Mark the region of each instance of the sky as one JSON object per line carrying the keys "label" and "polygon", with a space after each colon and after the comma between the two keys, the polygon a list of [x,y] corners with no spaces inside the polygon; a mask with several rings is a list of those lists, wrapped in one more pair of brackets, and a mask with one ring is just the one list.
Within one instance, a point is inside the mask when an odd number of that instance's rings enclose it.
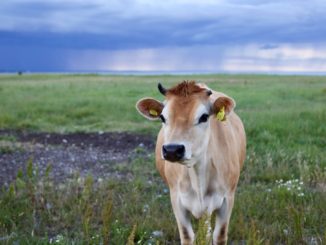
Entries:
{"label": "sky", "polygon": [[236,73],[326,73],[326,0],[201,0],[167,0],[163,1],[143,0],[94,0],[90,1],[78,0],[0,0],[0,72],[16,71],[47,72],[133,71],[146,72],[160,71]]}

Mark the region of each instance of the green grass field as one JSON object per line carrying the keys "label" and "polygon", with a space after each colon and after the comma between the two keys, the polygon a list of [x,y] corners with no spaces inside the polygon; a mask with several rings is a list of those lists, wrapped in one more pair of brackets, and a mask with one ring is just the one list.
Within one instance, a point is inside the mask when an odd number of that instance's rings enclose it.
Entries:
{"label": "green grass field", "polygon": [[[244,122],[248,139],[247,157],[238,188],[229,231],[229,239],[232,244],[295,244],[326,244],[326,77],[316,76],[217,75],[175,76],[111,76],[89,75],[1,75],[0,80],[0,129],[7,129],[52,132],[132,131],[155,135],[158,131],[160,123],[147,121],[136,112],[135,104],[138,99],[147,96],[163,99],[157,90],[157,82],[161,82],[167,87],[183,80],[191,79],[203,82],[213,89],[221,91],[233,97],[237,104],[236,111]],[[154,167],[154,154],[145,159],[140,157],[120,165],[119,171],[132,171],[136,177],[133,181],[117,181],[105,180],[100,183],[90,177],[83,181],[77,177],[63,185],[55,186],[45,177],[39,178],[31,163],[27,175],[20,174],[16,182],[8,189],[2,189],[0,196],[0,243],[11,244],[16,241],[20,244],[104,244],[109,240],[111,244],[125,244],[134,239],[136,244],[178,244],[178,233],[169,200],[168,194]],[[51,208],[44,208],[44,200],[51,204]],[[157,235],[157,231],[162,231],[163,235]]]}

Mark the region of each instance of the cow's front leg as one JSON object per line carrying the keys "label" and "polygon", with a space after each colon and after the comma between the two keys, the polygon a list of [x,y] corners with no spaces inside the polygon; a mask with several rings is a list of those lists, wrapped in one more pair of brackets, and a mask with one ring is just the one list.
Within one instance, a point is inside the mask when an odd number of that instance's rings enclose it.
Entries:
{"label": "cow's front leg", "polygon": [[213,243],[214,245],[218,245],[227,244],[227,239],[228,227],[234,201],[234,195],[227,197],[224,198],[222,205],[217,211],[215,226],[213,234]]}
{"label": "cow's front leg", "polygon": [[181,203],[178,198],[176,193],[171,193],[171,200],[172,206],[177,223],[181,242],[182,245],[192,245],[194,242],[195,236],[191,223],[191,216],[190,212],[185,209],[181,204]]}

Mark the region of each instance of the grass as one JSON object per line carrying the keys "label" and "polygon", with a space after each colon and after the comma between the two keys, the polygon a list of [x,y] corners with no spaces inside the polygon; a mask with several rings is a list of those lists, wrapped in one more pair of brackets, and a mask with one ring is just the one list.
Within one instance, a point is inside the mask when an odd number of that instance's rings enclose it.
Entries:
{"label": "grass", "polygon": [[[210,87],[224,92],[235,98],[237,105],[236,111],[244,121],[248,140],[248,152],[245,166],[242,172],[230,225],[229,238],[236,244],[244,241],[248,244],[326,244],[326,207],[326,156],[325,152],[326,138],[326,77],[295,76],[236,75],[171,76],[108,76],[86,75],[28,75],[24,76],[0,76],[0,129],[19,129],[33,131],[68,132],[83,131],[132,131],[154,134],[158,131],[159,123],[145,121],[134,109],[135,102],[142,97],[149,96],[162,99],[156,88],[156,82],[161,81],[167,87],[183,79],[194,79],[207,83]],[[1,191],[0,198],[0,243],[11,244],[15,242],[41,244],[55,243],[64,244],[97,244],[108,242],[112,244],[132,244],[132,239],[138,244],[178,244],[178,234],[168,196],[168,191],[160,179],[153,164],[154,158],[153,154],[146,159],[140,157],[119,166],[119,171],[131,171],[135,177],[129,180],[96,180],[91,177],[83,179],[78,176],[60,185],[54,185],[50,177],[37,175],[37,169],[30,164],[26,174],[20,172],[18,178],[10,187]],[[10,154],[16,147],[8,147],[8,142],[15,143],[15,139],[0,139],[5,143],[0,154]]]}

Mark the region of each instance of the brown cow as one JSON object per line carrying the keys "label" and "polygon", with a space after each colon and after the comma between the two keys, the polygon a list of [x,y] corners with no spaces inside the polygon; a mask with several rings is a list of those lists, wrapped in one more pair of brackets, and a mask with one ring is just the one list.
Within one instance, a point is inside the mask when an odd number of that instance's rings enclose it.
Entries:
{"label": "brown cow", "polygon": [[245,159],[246,147],[246,140],[244,128],[240,119],[233,110],[235,106],[235,101],[225,94],[211,90],[204,85],[185,81],[169,89],[164,89],[160,83],[158,86],[159,90],[165,97],[165,101],[161,102],[151,98],[145,98],[138,101],[136,107],[140,113],[148,119],[153,120],[162,119],[162,127],[157,138],[156,151],[156,166],[162,177],[169,187],[172,206],[176,219],[182,244],[193,244],[195,237],[190,218],[191,213],[196,219],[206,215],[211,218],[213,211],[217,211],[215,226],[212,236],[213,244],[225,244],[227,240],[227,232],[234,201],[234,197],[239,177],[240,171]]}

